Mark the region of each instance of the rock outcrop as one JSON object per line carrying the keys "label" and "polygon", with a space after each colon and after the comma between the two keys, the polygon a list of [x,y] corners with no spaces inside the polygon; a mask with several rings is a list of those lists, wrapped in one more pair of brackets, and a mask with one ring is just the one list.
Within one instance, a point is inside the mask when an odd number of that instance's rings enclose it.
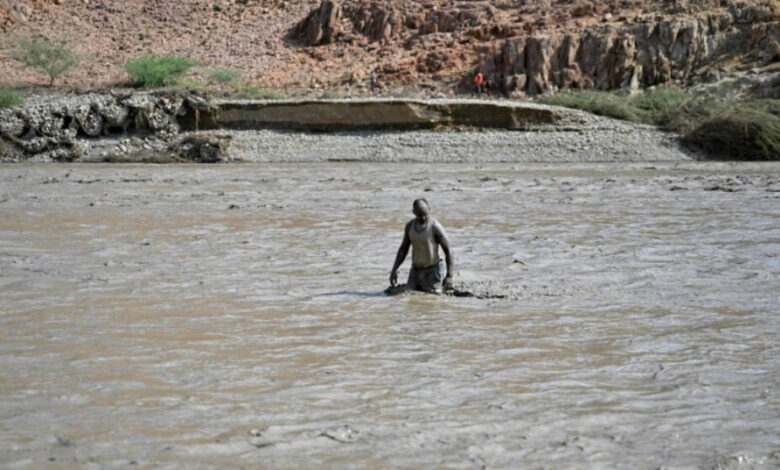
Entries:
{"label": "rock outcrop", "polygon": [[324,0],[319,7],[310,12],[306,18],[298,24],[291,32],[292,37],[312,46],[332,43],[335,34],[341,30],[338,23],[341,15],[340,5],[332,0]]}
{"label": "rock outcrop", "polygon": [[397,8],[392,4],[384,4],[376,2],[372,2],[368,4],[348,5],[344,6],[344,16],[351,22],[351,26],[354,31],[365,36],[373,41],[380,41],[387,40],[401,33],[405,25],[409,25],[413,23],[407,21],[403,11]]}
{"label": "rock outcrop", "polygon": [[[431,1],[424,3],[407,0],[344,0],[341,4],[326,0],[295,28],[296,33],[308,46],[331,45],[368,44],[365,49],[381,51],[379,71],[386,78],[413,83],[429,77],[435,79],[460,75],[462,88],[468,86],[467,70],[474,65],[487,77],[491,88],[509,94],[535,95],[562,88],[601,89],[637,88],[673,82],[686,85],[692,82],[711,80],[729,69],[762,66],[780,59],[780,3],[773,0],[738,0],[690,2],[686,0],[655,2],[592,0],[533,2],[522,1],[488,2]],[[390,60],[392,48],[409,51]],[[373,48],[370,43],[385,43],[382,49]],[[326,58],[326,51],[316,56]]]}
{"label": "rock outcrop", "polygon": [[398,35],[406,25],[412,25],[414,20],[407,20],[402,11],[390,4],[376,2],[341,5],[333,0],[324,0],[317,8],[312,11],[289,32],[291,36],[305,44],[311,46],[329,44],[335,41],[352,41],[355,34],[360,34],[374,41],[382,41]]}
{"label": "rock outcrop", "polygon": [[561,32],[510,38],[478,49],[478,68],[501,89],[508,93],[518,92],[534,95],[561,88],[595,89],[606,90],[645,87],[674,81],[686,83],[694,79],[705,80],[710,69],[739,56],[744,60],[757,63],[767,63],[780,60],[780,9],[767,5],[764,9],[749,8],[739,9],[715,15],[706,14],[669,20],[652,21],[621,25],[597,25],[579,34]]}
{"label": "rock outcrop", "polygon": [[22,107],[0,110],[0,140],[4,142],[6,155],[13,155],[12,160],[35,159],[39,160],[70,161],[78,159],[84,151],[86,143],[90,138],[131,133],[136,134],[154,134],[165,139],[176,134],[180,131],[179,120],[188,110],[188,97],[175,94],[155,94],[139,93],[118,96],[107,94],[95,94],[64,96],[50,100],[40,97],[37,101]]}
{"label": "rock outcrop", "polygon": [[181,161],[199,163],[216,163],[223,162],[228,160],[228,153],[232,138],[229,134],[224,135],[218,134],[205,133],[203,134],[193,134],[187,135],[171,144],[170,150],[175,153],[176,157]]}

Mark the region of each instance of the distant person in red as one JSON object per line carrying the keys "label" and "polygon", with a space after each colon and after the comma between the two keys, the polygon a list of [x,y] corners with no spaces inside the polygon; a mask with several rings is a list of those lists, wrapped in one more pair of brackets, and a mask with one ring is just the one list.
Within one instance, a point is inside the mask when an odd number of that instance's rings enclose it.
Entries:
{"label": "distant person in red", "polygon": [[480,72],[478,71],[474,76],[474,80],[475,90],[478,95],[480,95],[483,93],[484,85],[484,75]]}

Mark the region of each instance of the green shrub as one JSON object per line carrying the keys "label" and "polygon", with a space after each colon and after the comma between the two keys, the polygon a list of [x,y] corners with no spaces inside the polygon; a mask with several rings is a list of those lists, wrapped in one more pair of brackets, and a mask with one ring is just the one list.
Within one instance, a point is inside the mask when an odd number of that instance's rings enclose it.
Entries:
{"label": "green shrub", "polygon": [[198,63],[188,57],[172,54],[163,55],[151,54],[147,54],[132,60],[125,64],[125,69],[134,80],[136,84],[146,88],[150,88],[176,84],[175,82]]}
{"label": "green shrub", "polygon": [[544,103],[584,110],[599,115],[635,122],[646,122],[647,118],[646,113],[632,105],[628,99],[609,92],[590,90],[584,91],[564,91],[540,100]]}
{"label": "green shrub", "polygon": [[663,87],[634,96],[622,95],[614,93],[593,90],[579,91],[565,91],[543,99],[545,103],[584,110],[596,114],[634,122],[662,124],[671,119],[677,109],[691,100],[690,94],[684,91],[668,87]]}
{"label": "green shrub", "polygon": [[656,113],[666,112],[679,107],[687,102],[691,99],[691,95],[685,91],[668,87],[662,87],[651,91],[647,91],[631,98],[631,104],[640,109]]}
{"label": "green shrub", "polygon": [[218,67],[209,70],[207,76],[210,84],[227,85],[236,83],[242,77],[242,71],[237,69]]}
{"label": "green shrub", "polygon": [[739,101],[710,96],[693,97],[687,92],[671,88],[659,88],[633,97],[598,91],[565,91],[543,99],[544,103],[585,110],[597,114],[630,121],[656,124],[678,133],[686,144],[703,150],[712,156],[753,160],[780,159],[780,100],[770,99]]}
{"label": "green shrub", "polygon": [[723,157],[751,160],[775,160],[780,159],[780,117],[765,111],[738,106],[733,111],[713,116],[702,121],[682,138],[686,143],[702,149],[711,154]]}
{"label": "green shrub", "polygon": [[0,87],[0,109],[5,108],[13,107],[22,105],[24,102],[24,97],[20,93],[15,90],[8,88],[4,87]]}
{"label": "green shrub", "polygon": [[68,40],[61,38],[51,40],[42,36],[23,36],[16,39],[14,48],[10,54],[12,58],[23,63],[28,66],[44,72],[49,76],[49,86],[53,85],[58,77],[76,65],[80,59],[73,50]]}

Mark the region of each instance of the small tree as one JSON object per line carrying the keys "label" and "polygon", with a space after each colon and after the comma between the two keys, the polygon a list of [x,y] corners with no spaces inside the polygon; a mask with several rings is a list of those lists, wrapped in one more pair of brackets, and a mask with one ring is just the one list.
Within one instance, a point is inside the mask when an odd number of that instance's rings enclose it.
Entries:
{"label": "small tree", "polygon": [[53,85],[58,77],[76,65],[80,59],[72,49],[70,42],[63,38],[59,38],[51,40],[42,36],[21,36],[16,41],[16,46],[11,52],[11,57],[30,67],[43,71],[50,77],[49,86]]}

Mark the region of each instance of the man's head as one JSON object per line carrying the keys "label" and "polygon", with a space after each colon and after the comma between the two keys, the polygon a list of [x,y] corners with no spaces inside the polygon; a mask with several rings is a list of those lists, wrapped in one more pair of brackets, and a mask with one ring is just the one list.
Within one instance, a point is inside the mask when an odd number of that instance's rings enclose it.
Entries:
{"label": "man's head", "polygon": [[413,204],[413,212],[419,222],[423,223],[427,222],[429,215],[429,211],[430,211],[428,203],[426,199],[421,198],[415,200]]}

